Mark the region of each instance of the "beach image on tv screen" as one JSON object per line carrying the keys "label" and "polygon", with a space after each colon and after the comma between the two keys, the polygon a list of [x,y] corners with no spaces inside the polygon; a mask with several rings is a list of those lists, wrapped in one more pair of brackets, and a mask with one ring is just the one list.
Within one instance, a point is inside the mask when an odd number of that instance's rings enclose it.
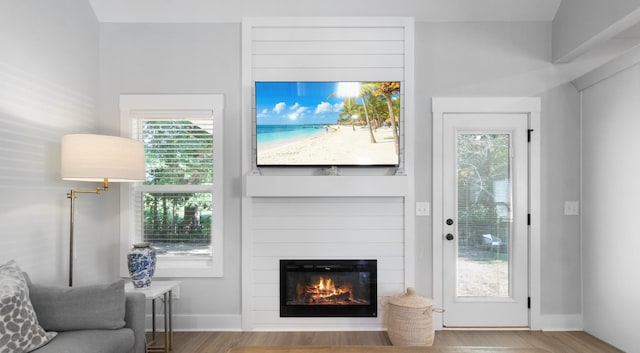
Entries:
{"label": "beach image on tv screen", "polygon": [[393,166],[398,164],[400,109],[400,82],[255,82],[255,89],[257,166]]}

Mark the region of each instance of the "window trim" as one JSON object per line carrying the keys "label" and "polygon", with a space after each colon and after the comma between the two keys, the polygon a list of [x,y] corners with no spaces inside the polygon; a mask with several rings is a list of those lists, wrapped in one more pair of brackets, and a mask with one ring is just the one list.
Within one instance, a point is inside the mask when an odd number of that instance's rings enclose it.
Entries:
{"label": "window trim", "polygon": [[[132,131],[132,119],[139,117],[146,112],[158,116],[173,116],[177,113],[186,113],[193,112],[197,115],[204,111],[210,111],[213,116],[213,145],[214,171],[212,193],[212,201],[215,206],[215,210],[212,216],[212,231],[211,240],[213,252],[211,257],[185,258],[163,258],[158,260],[154,277],[223,277],[223,248],[224,244],[223,223],[223,172],[216,173],[215,170],[223,171],[223,138],[224,96],[219,94],[120,94],[120,136],[131,137]],[[124,183],[120,184],[120,276],[129,277],[126,258],[126,254],[136,241],[130,194],[132,189],[131,184]]]}

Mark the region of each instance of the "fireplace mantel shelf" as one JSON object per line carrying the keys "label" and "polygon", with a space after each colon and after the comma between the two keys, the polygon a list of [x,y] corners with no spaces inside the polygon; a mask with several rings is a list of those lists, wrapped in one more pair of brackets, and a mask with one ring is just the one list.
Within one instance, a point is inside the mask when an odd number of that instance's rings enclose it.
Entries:
{"label": "fireplace mantel shelf", "polygon": [[245,190],[246,195],[252,197],[401,197],[407,195],[409,178],[405,176],[285,176],[247,175],[246,179]]}

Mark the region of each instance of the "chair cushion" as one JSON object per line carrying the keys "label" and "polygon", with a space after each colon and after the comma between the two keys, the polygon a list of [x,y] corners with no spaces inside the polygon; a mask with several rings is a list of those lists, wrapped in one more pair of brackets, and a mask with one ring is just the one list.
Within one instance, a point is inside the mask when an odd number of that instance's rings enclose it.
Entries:
{"label": "chair cushion", "polygon": [[130,352],[134,345],[135,339],[133,330],[126,328],[112,330],[83,330],[60,332],[57,337],[44,346],[33,353],[122,353]]}
{"label": "chair cushion", "polygon": [[77,287],[61,287],[33,284],[29,285],[31,300],[41,325],[45,330],[60,331],[102,329],[117,329],[125,326],[125,303],[124,280],[119,280],[112,283]]}
{"label": "chair cushion", "polygon": [[15,262],[12,260],[7,263],[0,266],[0,352],[29,352],[45,344],[57,334],[54,333],[48,333],[39,325],[37,316],[30,301],[28,286],[22,272]]}

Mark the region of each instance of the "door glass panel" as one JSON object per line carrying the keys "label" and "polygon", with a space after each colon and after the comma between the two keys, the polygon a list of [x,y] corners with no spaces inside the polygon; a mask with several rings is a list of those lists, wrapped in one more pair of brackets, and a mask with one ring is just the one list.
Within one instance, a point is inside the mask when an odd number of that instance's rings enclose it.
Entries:
{"label": "door glass panel", "polygon": [[509,297],[510,246],[512,214],[512,202],[510,154],[511,138],[510,134],[500,133],[491,134],[481,133],[457,133],[457,208],[458,230],[457,259],[457,297]]}

